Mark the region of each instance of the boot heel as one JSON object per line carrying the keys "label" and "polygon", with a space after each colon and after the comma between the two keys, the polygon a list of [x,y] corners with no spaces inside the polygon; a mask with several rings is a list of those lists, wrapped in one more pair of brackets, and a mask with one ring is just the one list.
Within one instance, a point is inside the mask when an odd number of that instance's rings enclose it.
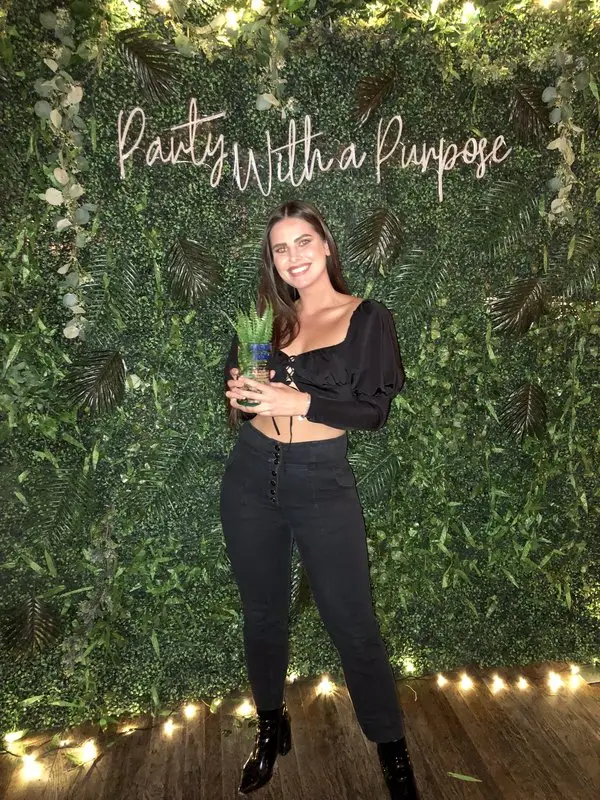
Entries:
{"label": "boot heel", "polygon": [[291,730],[290,719],[287,713],[282,717],[281,724],[280,737],[278,751],[280,755],[286,755],[291,748],[292,743],[291,736]]}

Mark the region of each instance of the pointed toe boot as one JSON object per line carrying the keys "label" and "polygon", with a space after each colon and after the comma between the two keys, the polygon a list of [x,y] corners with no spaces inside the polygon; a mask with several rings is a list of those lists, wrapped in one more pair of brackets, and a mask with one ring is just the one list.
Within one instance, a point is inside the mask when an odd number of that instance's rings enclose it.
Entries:
{"label": "pointed toe boot", "polygon": [[406,745],[406,738],[383,743],[377,743],[377,749],[381,767],[390,795],[391,800],[420,800],[413,772],[409,754]]}
{"label": "pointed toe boot", "polygon": [[285,702],[280,708],[271,711],[257,710],[258,718],[258,723],[253,750],[243,766],[241,782],[238,790],[240,794],[247,794],[256,790],[263,786],[270,780],[277,755],[286,755],[291,748],[291,722]]}

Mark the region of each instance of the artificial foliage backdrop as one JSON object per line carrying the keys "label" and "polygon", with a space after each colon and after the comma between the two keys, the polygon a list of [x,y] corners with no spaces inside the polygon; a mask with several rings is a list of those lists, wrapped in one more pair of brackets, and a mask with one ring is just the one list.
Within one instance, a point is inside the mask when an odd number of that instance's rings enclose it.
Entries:
{"label": "artificial foliage backdrop", "polygon": [[[496,666],[559,658],[587,660],[599,655],[600,587],[598,521],[598,166],[597,13],[591,4],[485,3],[471,19],[460,4],[378,4],[377,14],[369,4],[282,3],[278,19],[252,12],[248,38],[193,39],[219,10],[183,1],[174,12],[134,2],[53,5],[34,1],[10,5],[2,23],[2,176],[5,222],[0,236],[2,325],[0,567],[1,582],[0,729],[101,719],[246,689],[240,602],[228,563],[218,516],[218,492],[224,464],[236,434],[227,427],[222,370],[233,332],[227,318],[256,298],[260,233],[272,208],[287,199],[302,198],[319,207],[337,240],[351,293],[381,300],[393,311],[408,382],[381,432],[350,432],[350,457],[364,509],[376,613],[397,676],[476,663]],[[292,119],[301,139],[307,114],[324,157],[338,156],[350,142],[367,155],[362,167],[319,172],[296,187],[275,177],[267,197],[252,178],[243,192],[234,177],[232,146],[238,142],[242,177],[246,175],[251,147],[263,176],[267,167],[267,130],[274,149],[287,143]],[[506,159],[488,164],[483,177],[462,161],[444,174],[441,202],[436,169],[402,165],[400,149],[382,165],[378,184],[374,160],[378,129],[400,114],[405,147],[467,142],[504,136]],[[290,671],[342,679],[339,658],[324,630],[295,552]],[[206,164],[145,162],[146,149],[160,135],[166,154],[173,127],[187,122],[190,98],[196,98],[198,117],[226,113],[198,128],[197,154],[203,153],[207,130],[226,141],[221,180],[211,187],[212,158]],[[145,133],[120,174],[117,127],[137,105],[145,112]]]}

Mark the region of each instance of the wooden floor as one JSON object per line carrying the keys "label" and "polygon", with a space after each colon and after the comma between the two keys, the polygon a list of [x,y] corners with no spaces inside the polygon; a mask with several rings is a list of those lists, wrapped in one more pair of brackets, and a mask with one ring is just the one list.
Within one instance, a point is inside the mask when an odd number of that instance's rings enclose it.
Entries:
{"label": "wooden floor", "polygon": [[[546,683],[549,668],[565,674],[569,665],[547,664],[516,670],[497,670],[511,686],[495,695],[490,691],[492,670],[468,670],[476,685],[468,692],[457,687],[458,674],[447,673],[451,683],[440,689],[434,677],[399,682],[398,688],[406,719],[407,735],[422,800],[598,800],[600,796],[600,684],[583,684],[575,691],[565,686],[553,695]],[[241,768],[253,744],[255,729],[240,721],[233,713],[245,696],[228,697],[214,715],[203,703],[196,718],[187,721],[180,712],[175,717],[177,724],[171,738],[164,735],[162,723],[118,738],[91,766],[75,767],[59,752],[42,759],[46,773],[41,780],[24,784],[19,760],[7,755],[0,756],[0,799],[7,800],[223,800],[242,797],[237,792]],[[389,797],[380,771],[375,744],[365,738],[358,724],[345,686],[329,697],[316,696],[317,679],[286,685],[286,696],[292,722],[293,750],[278,759],[271,781],[252,796],[259,800],[383,800]],[[530,688],[523,692],[513,685],[521,673],[530,681]],[[98,733],[96,728],[78,728],[76,740]],[[41,744],[51,738],[48,732],[29,739]],[[478,779],[469,782],[450,773]]]}

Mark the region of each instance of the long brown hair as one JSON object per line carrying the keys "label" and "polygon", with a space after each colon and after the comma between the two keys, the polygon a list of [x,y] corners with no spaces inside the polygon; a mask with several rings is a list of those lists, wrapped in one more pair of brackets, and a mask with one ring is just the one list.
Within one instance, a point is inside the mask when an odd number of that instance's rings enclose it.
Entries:
{"label": "long brown hair", "polygon": [[[309,223],[320,237],[326,241],[329,247],[330,255],[326,255],[326,267],[333,288],[343,294],[351,294],[343,275],[337,245],[325,221],[319,211],[309,203],[299,200],[290,200],[277,207],[271,214],[267,222],[261,245],[261,264],[256,309],[259,315],[263,314],[269,301],[274,311],[272,344],[273,352],[286,346],[298,335],[299,323],[295,303],[299,296],[298,291],[283,280],[275,268],[269,234],[276,223],[287,218],[299,218]],[[239,410],[229,406],[229,422],[232,427],[241,420],[241,414]]]}

